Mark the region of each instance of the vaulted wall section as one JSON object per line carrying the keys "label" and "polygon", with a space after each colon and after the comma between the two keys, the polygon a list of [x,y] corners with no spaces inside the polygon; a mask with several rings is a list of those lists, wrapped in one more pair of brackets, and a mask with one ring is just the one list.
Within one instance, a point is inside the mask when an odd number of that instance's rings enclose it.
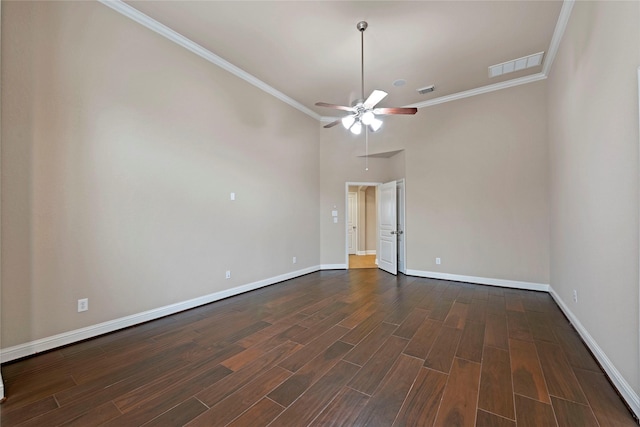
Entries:
{"label": "vaulted wall section", "polygon": [[[314,120],[221,69],[96,2],[2,2],[2,207],[2,344],[5,348],[187,300],[319,264],[319,207],[318,124]],[[77,313],[76,300],[89,297],[89,312]],[[225,270],[232,271],[231,279],[225,279]]]}

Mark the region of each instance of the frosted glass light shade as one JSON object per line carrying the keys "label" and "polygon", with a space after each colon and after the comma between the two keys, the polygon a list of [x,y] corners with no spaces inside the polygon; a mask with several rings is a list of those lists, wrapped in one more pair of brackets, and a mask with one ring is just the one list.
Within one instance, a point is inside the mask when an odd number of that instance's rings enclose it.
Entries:
{"label": "frosted glass light shade", "polygon": [[362,129],[362,123],[359,121],[352,125],[350,129],[351,131],[354,135],[358,135],[361,133]]}
{"label": "frosted glass light shade", "polygon": [[372,131],[375,132],[378,130],[379,130],[383,123],[382,120],[381,120],[374,118],[370,125],[369,125]]}
{"label": "frosted glass light shade", "polygon": [[352,116],[346,116],[341,120],[343,125],[345,128],[346,129],[350,129],[354,122],[355,122],[355,118]]}
{"label": "frosted glass light shade", "polygon": [[364,125],[369,125],[375,120],[376,120],[374,113],[371,111],[366,111],[362,116],[361,120]]}

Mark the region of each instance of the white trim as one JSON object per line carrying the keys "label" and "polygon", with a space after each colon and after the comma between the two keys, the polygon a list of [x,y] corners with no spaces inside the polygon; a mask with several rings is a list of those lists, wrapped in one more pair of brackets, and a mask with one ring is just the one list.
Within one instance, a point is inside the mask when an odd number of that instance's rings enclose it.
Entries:
{"label": "white trim", "polygon": [[[0,402],[4,401],[5,398],[4,385],[2,377],[1,370],[0,371]],[[1,280],[0,281],[0,296],[2,287]],[[1,1],[0,3],[0,8],[1,10]],[[2,121],[0,117],[0,119],[0,124]],[[1,146],[2,145],[0,141],[0,148]],[[0,16],[2,15],[0,10]],[[1,100],[1,96],[0,94],[0,98]],[[0,357],[0,361],[2,360]],[[1,309],[0,308],[0,311],[1,313]],[[1,208],[0,211],[1,213]],[[1,238],[0,241],[1,243]],[[1,273],[0,276],[1,278]],[[1,307],[1,303],[0,306]]]}
{"label": "white trim", "polygon": [[321,270],[320,266],[313,266],[307,268],[272,277],[200,297],[120,318],[83,328],[70,331],[3,349],[0,349],[0,359],[3,363],[91,338],[173,314],[253,290]]}
{"label": "white trim", "polygon": [[[564,0],[548,50],[544,58],[543,68],[541,72],[523,77],[509,80],[452,94],[405,106],[406,107],[422,108],[466,98],[534,82],[546,79],[549,73],[568,23],[575,1],[576,0]],[[333,121],[337,118],[325,116],[321,118],[321,122],[328,122]]]}
{"label": "white trim", "polygon": [[629,384],[615,367],[614,365],[590,334],[551,286],[549,286],[549,292],[555,301],[589,348],[600,364],[617,390],[630,408],[635,413],[636,417],[640,418],[640,396],[638,396]]}
{"label": "white trim", "polygon": [[576,0],[564,0],[548,50],[544,60],[542,74],[548,77],[551,67],[556,55],[569,20],[575,1]]}
{"label": "white trim", "polygon": [[371,255],[376,255],[376,250],[368,250],[364,251],[358,251],[357,250],[356,255],[360,256]]}
{"label": "white trim", "polygon": [[[323,123],[331,122],[337,119],[336,117],[322,116],[281,92],[191,40],[148,16],[120,0],[97,0],[102,4],[127,17],[194,53],[213,64],[218,66],[315,119]],[[546,79],[550,70],[569,19],[575,0],[564,0],[548,50],[544,60],[543,71],[539,73],[457,93],[406,106],[408,107],[422,108],[469,97]]]}
{"label": "white trim", "polygon": [[[419,109],[475,96],[500,90],[521,85],[535,82],[546,79],[548,76],[541,72],[527,76],[522,77],[476,88],[465,91],[452,94],[404,106],[410,108],[414,107]],[[323,116],[320,120],[322,123],[335,121],[339,117],[329,116]]]}
{"label": "white trim", "polygon": [[[640,68],[639,66],[637,71],[638,79],[638,93],[639,111],[640,113]],[[635,410],[636,417],[637,416],[640,420],[640,410]],[[639,113],[638,119],[640,119],[640,114]],[[638,261],[640,266],[640,258]],[[639,121],[639,127],[640,125],[640,120]],[[640,182],[640,175],[639,177],[638,176]],[[638,237],[640,240],[640,235]],[[640,365],[640,360],[638,362]],[[638,408],[639,405],[635,407]],[[640,334],[640,331],[637,332]],[[640,127],[639,130],[640,131]],[[639,133],[640,136],[640,132]]]}
{"label": "white trim", "polygon": [[[354,186],[359,187],[363,186],[370,187],[368,186],[376,187],[381,184],[378,182],[356,182],[347,181],[345,184],[345,202],[344,209],[345,207],[344,232],[344,236],[345,262],[343,268],[348,269],[349,261],[348,234],[348,206],[349,186]],[[376,192],[376,209],[377,211],[378,198]]]}
{"label": "white trim", "polygon": [[347,264],[324,264],[320,265],[320,270],[346,270],[347,268]]}
{"label": "white trim", "polygon": [[532,75],[505,81],[468,90],[425,101],[418,103],[408,105],[405,107],[411,107],[422,108],[444,103],[474,96],[508,88],[543,80],[548,77],[542,73],[537,73]]}
{"label": "white trim", "polygon": [[270,86],[259,79],[227,61],[200,45],[120,0],[97,0],[102,4],[127,17],[197,55],[211,63],[227,71],[269,94],[307,115],[317,120],[321,121],[321,116],[299,102]]}
{"label": "white trim", "polygon": [[407,265],[406,261],[407,259],[407,255],[406,248],[407,248],[406,241],[407,237],[406,224],[406,179],[402,178],[396,181],[398,186],[399,184],[402,189],[402,221],[401,223],[403,228],[402,230],[403,236],[402,240],[403,252],[403,259],[402,265],[403,269],[398,271],[406,275],[407,273]]}
{"label": "white trim", "polygon": [[354,254],[358,256],[359,236],[360,231],[359,226],[359,191],[354,191],[356,192],[349,191],[347,197],[347,204],[345,212],[346,223],[345,228],[346,226],[347,249],[348,255],[352,255],[349,252],[349,219],[350,209],[349,196],[355,195],[355,204],[354,208],[355,212],[355,219],[352,218],[351,225],[355,225],[355,231],[352,230],[353,237],[354,243]]}
{"label": "white trim", "polygon": [[460,275],[454,274],[435,272],[407,269],[406,275],[439,279],[488,285],[510,288],[549,292],[549,285],[539,283],[518,281],[490,278]]}

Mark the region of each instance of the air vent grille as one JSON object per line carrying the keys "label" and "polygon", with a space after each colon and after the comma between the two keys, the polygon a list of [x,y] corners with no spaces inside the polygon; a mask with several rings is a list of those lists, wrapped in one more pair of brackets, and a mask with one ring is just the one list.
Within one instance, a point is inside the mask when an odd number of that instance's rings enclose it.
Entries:
{"label": "air vent grille", "polygon": [[421,94],[426,94],[434,91],[435,89],[435,85],[431,85],[429,86],[417,89],[417,92]]}
{"label": "air vent grille", "polygon": [[541,65],[544,52],[541,52],[534,54],[488,67],[490,78],[497,77],[501,75]]}

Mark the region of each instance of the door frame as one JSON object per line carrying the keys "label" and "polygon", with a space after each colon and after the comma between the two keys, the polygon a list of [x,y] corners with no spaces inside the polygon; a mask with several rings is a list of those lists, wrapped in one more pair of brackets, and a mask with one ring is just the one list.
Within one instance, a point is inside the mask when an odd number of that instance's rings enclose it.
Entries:
{"label": "door frame", "polygon": [[[344,245],[345,261],[346,269],[349,270],[349,261],[348,238],[348,204],[349,190],[349,186],[368,186],[377,187],[382,183],[378,182],[355,182],[349,181],[345,183],[345,198],[344,233],[344,237],[345,241]],[[376,208],[377,210],[378,199],[376,197]]]}
{"label": "door frame", "polygon": [[354,255],[358,253],[359,241],[359,208],[360,210],[359,201],[359,192],[348,192],[347,197],[347,212],[346,216],[347,224],[347,253],[349,256],[349,216],[350,212],[349,199],[349,195],[355,195],[354,207],[354,217],[351,222],[353,227],[355,224],[355,231],[352,232],[354,245],[353,251]]}
{"label": "door frame", "polygon": [[[378,211],[379,205],[379,198],[377,193],[382,182],[369,182],[349,181],[345,183],[345,206],[344,233],[345,244],[344,245],[345,261],[346,269],[349,269],[348,237],[348,206],[349,186],[369,186],[376,187],[376,212]],[[404,274],[406,274],[407,266],[407,260],[406,241],[407,237],[406,226],[406,178],[402,178],[395,181],[398,185],[401,181],[403,194],[402,200],[403,206],[402,212],[403,234],[404,238],[403,241],[404,271],[399,271]]]}
{"label": "door frame", "polygon": [[[399,195],[401,193],[400,203],[398,203],[397,210],[398,215],[397,218],[398,223],[402,226],[402,259],[402,269],[398,269],[398,271],[406,275],[406,269],[407,271],[406,262],[407,258],[406,247],[406,238],[407,234],[406,229],[406,182],[405,178],[401,178],[403,179],[396,180],[397,191]],[[398,249],[398,257],[400,257],[400,252]]]}

